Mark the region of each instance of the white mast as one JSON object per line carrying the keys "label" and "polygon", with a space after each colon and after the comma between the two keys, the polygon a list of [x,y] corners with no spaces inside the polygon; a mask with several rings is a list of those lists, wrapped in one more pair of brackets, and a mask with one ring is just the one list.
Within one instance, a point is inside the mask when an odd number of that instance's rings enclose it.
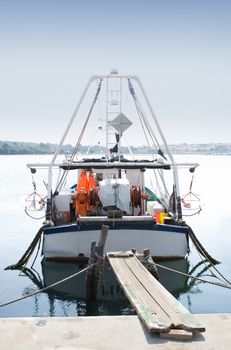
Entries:
{"label": "white mast", "polygon": [[[176,189],[176,195],[178,199],[180,194],[178,175],[177,168],[174,158],[171,153],[167,143],[153,110],[151,105],[140,80],[137,76],[131,75],[118,75],[117,71],[112,70],[110,75],[98,75],[90,77],[90,78],[81,96],[72,116],[71,117],[66,129],[57,148],[51,161],[49,165],[48,176],[48,186],[47,207],[48,207],[47,211],[48,215],[50,211],[52,192],[52,169],[55,163],[57,157],[60,152],[67,135],[75,119],[81,105],[90,86],[92,82],[98,79],[106,79],[106,99],[107,103],[106,114],[106,143],[107,151],[108,153],[108,145],[109,143],[108,136],[108,83],[109,79],[120,79],[120,90],[122,89],[122,81],[123,79],[136,81],[143,95],[149,109],[151,115],[164,145],[167,153],[172,164],[173,170],[173,179]],[[154,137],[155,136],[152,130],[148,122],[148,127],[150,127],[150,131]],[[110,157],[107,152],[107,158]],[[120,95],[122,92],[120,91]]]}

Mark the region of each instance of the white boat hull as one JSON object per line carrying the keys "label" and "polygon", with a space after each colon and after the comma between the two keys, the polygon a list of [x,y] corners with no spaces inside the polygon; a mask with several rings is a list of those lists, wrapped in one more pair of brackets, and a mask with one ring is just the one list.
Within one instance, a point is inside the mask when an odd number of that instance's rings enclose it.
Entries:
{"label": "white boat hull", "polygon": [[[188,248],[187,228],[171,225],[156,225],[152,226],[142,225],[138,225],[134,228],[124,227],[115,227],[109,228],[108,235],[106,241],[104,252],[121,251],[135,249],[139,252],[143,252],[143,250],[149,248],[151,253],[154,258],[167,259],[183,258],[187,254]],[[88,258],[90,254],[91,242],[95,241],[98,242],[100,234],[100,228],[95,229],[90,225],[85,225],[80,228],[75,224],[73,224],[44,230],[43,251],[44,258],[76,259],[85,257]]]}

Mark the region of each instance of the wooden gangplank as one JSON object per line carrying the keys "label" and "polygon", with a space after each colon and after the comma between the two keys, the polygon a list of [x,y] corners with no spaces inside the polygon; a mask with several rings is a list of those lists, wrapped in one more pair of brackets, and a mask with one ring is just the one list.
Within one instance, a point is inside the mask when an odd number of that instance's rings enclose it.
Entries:
{"label": "wooden gangplank", "polygon": [[138,315],[150,332],[166,333],[173,334],[174,338],[174,329],[176,334],[182,332],[186,335],[188,331],[192,335],[195,331],[204,332],[205,328],[200,324],[195,316],[191,313],[168,292],[147,270],[133,253],[129,251],[130,252],[116,252],[107,254],[108,259],[125,293],[136,311]]}

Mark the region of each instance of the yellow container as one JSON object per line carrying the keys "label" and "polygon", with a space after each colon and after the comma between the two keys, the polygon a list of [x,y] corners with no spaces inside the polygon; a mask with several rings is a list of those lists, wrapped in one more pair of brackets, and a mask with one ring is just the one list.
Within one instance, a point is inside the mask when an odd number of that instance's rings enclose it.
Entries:
{"label": "yellow container", "polygon": [[164,221],[165,217],[168,217],[168,213],[159,213],[159,222],[160,224],[164,224]]}

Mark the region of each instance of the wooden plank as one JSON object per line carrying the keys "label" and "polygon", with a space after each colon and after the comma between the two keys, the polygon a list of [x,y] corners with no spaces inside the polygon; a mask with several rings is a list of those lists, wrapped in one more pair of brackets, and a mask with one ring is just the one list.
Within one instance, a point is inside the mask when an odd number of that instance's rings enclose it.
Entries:
{"label": "wooden plank", "polygon": [[193,336],[193,333],[188,331],[177,329],[171,329],[169,332],[165,333],[160,333],[160,338],[166,339],[170,339],[181,340],[191,341]]}
{"label": "wooden plank", "polygon": [[108,258],[111,265],[128,298],[137,312],[138,315],[151,332],[168,332],[174,328],[190,331],[198,330],[202,332],[206,329],[201,326],[197,319],[185,308],[151,275],[135,256],[136,255],[123,257],[119,251],[119,254],[113,253],[114,255],[108,254]]}
{"label": "wooden plank", "polygon": [[111,252],[107,253],[107,256],[110,257],[132,257],[134,256],[133,252],[129,251],[124,251],[126,252],[120,251],[122,252],[118,251],[120,252]]}
{"label": "wooden plank", "polygon": [[133,259],[126,260],[126,263],[131,270],[135,273],[140,282],[144,287],[152,296],[154,301],[162,306],[176,328],[184,329],[189,331],[196,330],[201,332],[205,331],[205,327],[201,326],[196,317],[191,313],[170,293],[157,281],[139,261],[135,256]]}
{"label": "wooden plank", "polygon": [[100,236],[97,249],[97,252],[99,256],[103,257],[104,248],[106,241],[107,236],[108,234],[109,226],[105,225],[102,225]]}
{"label": "wooden plank", "polygon": [[[110,263],[112,267],[115,272],[117,277],[123,288],[125,293],[135,309],[137,313],[144,323],[150,332],[166,332],[170,330],[171,326],[168,319],[162,309],[158,309],[158,304],[153,310],[153,301],[151,297],[145,291],[140,285],[139,281],[135,277],[133,273],[128,269],[125,263],[123,258],[110,258]],[[156,309],[159,313],[157,315]]]}

